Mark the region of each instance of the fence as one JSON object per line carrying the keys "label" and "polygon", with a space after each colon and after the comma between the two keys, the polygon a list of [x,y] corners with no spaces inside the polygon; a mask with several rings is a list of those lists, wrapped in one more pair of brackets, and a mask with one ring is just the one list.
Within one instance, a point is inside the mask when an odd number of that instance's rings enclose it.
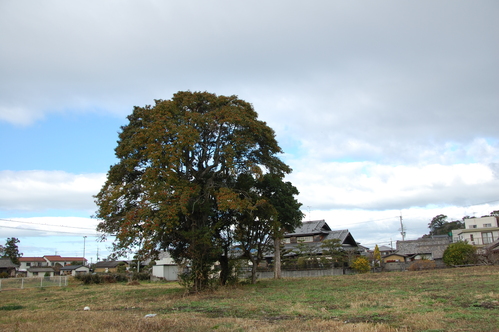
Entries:
{"label": "fence", "polygon": [[[280,275],[284,278],[316,277],[329,276],[337,275],[352,274],[351,269],[335,268],[328,269],[314,269],[292,270],[282,270]],[[257,278],[261,279],[274,278],[274,271],[257,271]],[[248,278],[251,276],[251,272],[246,272],[241,276]]]}
{"label": "fence", "polygon": [[52,287],[57,286],[62,287],[68,285],[68,276],[56,276],[52,277],[45,277],[37,278],[39,277],[23,278],[0,278],[0,291],[5,290],[11,290],[28,288],[39,287]]}

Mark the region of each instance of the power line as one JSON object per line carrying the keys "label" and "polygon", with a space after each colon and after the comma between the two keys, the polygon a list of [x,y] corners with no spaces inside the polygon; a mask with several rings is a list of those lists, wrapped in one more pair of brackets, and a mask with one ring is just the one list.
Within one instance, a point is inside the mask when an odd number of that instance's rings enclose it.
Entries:
{"label": "power line", "polygon": [[18,223],[22,223],[36,225],[40,225],[54,227],[59,227],[70,228],[88,230],[95,230],[95,229],[79,227],[63,225],[54,225],[43,223],[38,223],[26,221],[21,221],[17,220],[7,219],[0,218],[0,221],[14,222]]}
{"label": "power line", "polygon": [[[51,233],[55,233],[70,234],[75,236],[79,236],[83,234],[79,233],[76,233],[68,232],[53,230],[40,229],[28,228],[23,228],[8,226],[3,225],[0,227],[5,228],[7,228],[14,229],[22,231],[22,230],[33,231],[44,232]],[[93,234],[88,236],[94,237],[98,237],[101,235],[98,235]]]}

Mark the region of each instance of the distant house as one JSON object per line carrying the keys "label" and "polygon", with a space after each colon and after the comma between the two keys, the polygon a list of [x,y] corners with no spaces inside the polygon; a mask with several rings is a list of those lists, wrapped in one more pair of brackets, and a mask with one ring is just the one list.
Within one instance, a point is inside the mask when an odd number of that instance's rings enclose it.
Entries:
{"label": "distant house", "polygon": [[60,274],[63,275],[70,275],[74,276],[82,274],[86,274],[90,272],[90,270],[87,266],[79,265],[68,265],[61,268],[60,269]]}
{"label": "distant house", "polygon": [[[398,241],[396,243],[396,252],[392,255],[396,254],[401,257],[405,257],[405,261],[407,262],[424,259],[435,261],[437,265],[443,265],[442,259],[443,257],[443,253],[450,243],[450,237],[445,235],[446,236],[435,236],[431,238],[421,238],[416,240]],[[389,255],[384,258],[385,262],[389,259],[393,259],[394,256]]]}
{"label": "distant house", "polygon": [[388,254],[381,258],[384,263],[405,263],[408,259],[410,257],[409,255],[394,253],[390,253],[392,254]]}
{"label": "distant house", "polygon": [[40,277],[49,276],[51,277],[55,275],[55,272],[53,267],[49,266],[44,266],[42,267],[31,267],[27,269],[27,277]]}
{"label": "distant house", "polygon": [[357,252],[359,249],[359,245],[348,230],[349,229],[339,230],[332,230],[324,220],[318,220],[314,221],[309,221],[303,222],[301,227],[297,228],[293,233],[285,233],[283,242],[285,251],[291,251],[291,255],[296,255],[298,244],[301,243],[308,245],[316,254],[321,255],[322,253],[322,244],[325,240],[338,239],[340,244],[345,251],[353,251]]}
{"label": "distant house", "polygon": [[[20,257],[19,259],[20,265],[18,271],[20,273],[29,276],[27,277],[33,276],[34,272],[37,277],[39,271],[32,268],[43,267],[52,267],[49,273],[52,273],[52,275],[58,275],[60,268],[70,264],[74,262],[81,262],[82,265],[85,265],[87,261],[84,257],[63,257],[59,255],[46,255],[42,257]],[[27,271],[31,269],[31,274]]]}
{"label": "distant house", "polygon": [[391,247],[385,246],[386,245],[382,245],[378,247],[380,254],[382,258],[388,255],[389,255],[393,254],[396,250]]}
{"label": "distant house", "polygon": [[58,264],[61,266],[71,265],[73,262],[77,262],[83,264],[81,265],[86,265],[87,261],[84,257],[62,257],[58,255],[46,255],[42,257],[47,261],[49,267],[50,266],[56,266],[54,265]]}
{"label": "distant house", "polygon": [[18,266],[12,262],[10,258],[0,258],[0,275],[1,273],[5,273],[10,277],[15,277],[16,275],[16,270]]}
{"label": "distant house", "polygon": [[27,273],[27,269],[31,267],[37,267],[48,266],[48,262],[42,257],[20,257],[19,259],[20,265],[18,270],[22,273]]}
{"label": "distant house", "polygon": [[128,263],[125,261],[121,261],[103,260],[105,261],[100,261],[95,264],[94,267],[94,272],[101,273],[114,273],[118,272],[118,267],[123,265],[126,269],[128,267]]}
{"label": "distant house", "polygon": [[475,246],[480,247],[486,246],[490,244],[499,239],[499,226],[498,217],[492,216],[487,217],[475,218],[464,219],[465,227],[464,229],[458,229],[452,231],[452,238],[453,242],[461,241],[465,241]]}

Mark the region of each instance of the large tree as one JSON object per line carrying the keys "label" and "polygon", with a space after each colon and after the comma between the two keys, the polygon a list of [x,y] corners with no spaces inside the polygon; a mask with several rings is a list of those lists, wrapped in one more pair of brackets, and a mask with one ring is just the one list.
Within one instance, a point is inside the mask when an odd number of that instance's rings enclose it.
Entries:
{"label": "large tree", "polygon": [[448,222],[446,215],[442,214],[435,216],[432,220],[428,225],[430,232],[427,236],[438,235],[452,235],[452,230],[464,228],[464,222],[459,220]]}
{"label": "large tree", "polygon": [[106,182],[96,197],[97,208],[96,217],[102,220],[97,229],[105,234],[115,236],[114,252],[118,257],[139,249],[141,256],[154,255],[159,250],[169,250],[176,262],[189,262],[194,291],[206,287],[212,264],[216,261],[226,262],[231,239],[230,233],[239,215],[254,208],[246,199],[240,199],[241,192],[237,185],[237,177],[244,173],[255,178],[267,173],[282,177],[292,170],[276,156],[282,152],[276,141],[274,132],[265,122],[259,121],[252,105],[234,96],[220,96],[204,92],[178,92],[169,100],[156,100],[155,106],[135,107],[133,113],[128,117],[129,123],[121,128],[116,154],[119,162],[110,168]]}
{"label": "large tree", "polygon": [[298,194],[298,190],[289,182],[284,182],[280,176],[270,173],[261,176],[253,177],[246,174],[240,175],[237,188],[242,192],[241,197],[249,200],[251,205],[240,216],[239,221],[235,227],[235,239],[242,251],[244,257],[252,261],[252,282],[256,282],[256,268],[263,258],[265,253],[274,251],[274,278],[280,278],[280,242],[284,232],[293,230],[300,225],[303,215],[300,209],[301,205],[294,196]]}
{"label": "large tree", "polygon": [[13,263],[17,265],[19,265],[19,259],[23,254],[19,252],[19,249],[17,244],[20,242],[18,238],[13,237],[11,238],[7,238],[5,245],[2,249],[3,249],[2,257],[6,257],[10,258]]}

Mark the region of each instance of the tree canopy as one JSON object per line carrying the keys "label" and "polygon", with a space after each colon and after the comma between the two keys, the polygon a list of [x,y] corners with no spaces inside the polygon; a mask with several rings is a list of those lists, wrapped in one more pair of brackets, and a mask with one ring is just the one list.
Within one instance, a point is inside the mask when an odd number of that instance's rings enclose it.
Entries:
{"label": "tree canopy", "polygon": [[[263,190],[256,185],[269,173],[281,180],[291,169],[276,156],[282,152],[275,138],[274,132],[265,122],[258,120],[252,105],[234,96],[219,96],[205,92],[178,92],[169,100],[156,100],[154,106],[135,107],[133,113],[128,116],[129,123],[121,128],[116,154],[118,163],[110,167],[106,182],[96,197],[98,209],[95,216],[102,220],[97,229],[105,234],[115,236],[114,251],[115,256],[125,255],[138,249],[143,256],[156,254],[159,250],[169,250],[175,261],[189,264],[195,291],[206,286],[209,271],[216,260],[223,262],[228,259],[228,250],[235,240],[233,232],[242,222],[267,220],[273,227],[279,227],[278,207],[272,205],[270,197],[265,197]],[[240,181],[245,177],[254,182],[246,188]]]}
{"label": "tree canopy", "polygon": [[448,235],[453,231],[451,230],[460,229],[464,227],[464,222],[460,220],[457,220],[449,222],[447,220],[448,216],[441,214],[436,216],[432,220],[428,225],[430,232],[428,236],[435,235]]}
{"label": "tree canopy", "polygon": [[19,252],[19,250],[17,244],[20,242],[18,238],[13,237],[11,238],[7,238],[4,248],[3,246],[0,251],[1,253],[1,257],[6,257],[10,258],[13,263],[17,265],[19,265],[19,259],[23,254]]}

